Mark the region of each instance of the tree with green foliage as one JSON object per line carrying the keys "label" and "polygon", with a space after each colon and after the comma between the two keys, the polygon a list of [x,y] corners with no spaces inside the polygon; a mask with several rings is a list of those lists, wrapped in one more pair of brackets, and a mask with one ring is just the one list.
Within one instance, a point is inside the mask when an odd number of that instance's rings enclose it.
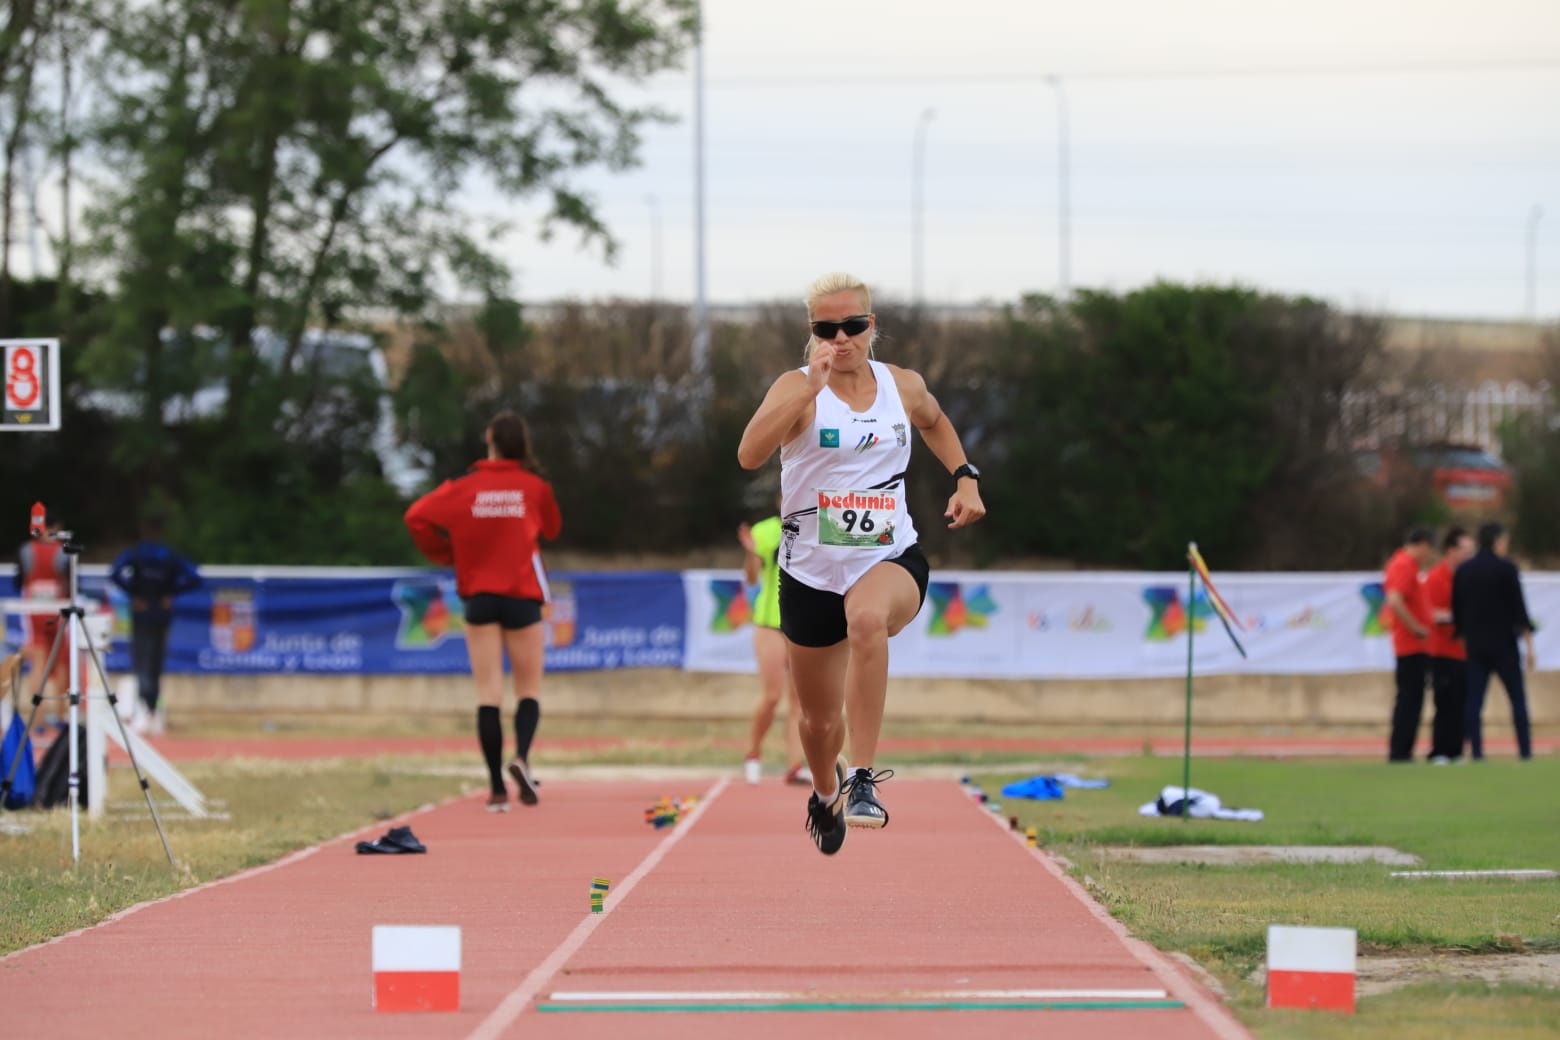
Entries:
{"label": "tree with green foliage", "polygon": [[14,0],[8,6],[5,21],[0,26],[0,164],[0,263],[0,335],[11,335],[16,327],[13,306],[14,279],[11,263],[11,247],[16,240],[19,169],[39,132],[38,106],[39,98],[38,75],[57,5],[49,0]]}
{"label": "tree with green foliage", "polygon": [[[464,209],[457,201],[470,187],[488,184],[504,197],[545,199],[538,235],[570,228],[611,254],[615,243],[590,199],[576,187],[580,171],[633,165],[642,128],[662,114],[624,99],[643,78],[677,64],[690,38],[692,0],[378,0],[170,0],[80,0],[73,11],[92,79],[81,133],[85,167],[96,171],[87,212],[85,260],[108,295],[101,333],[87,346],[84,366],[102,385],[139,391],[140,418],[114,437],[114,455],[150,497],[170,496],[191,505],[184,474],[218,479],[198,504],[220,531],[260,514],[279,483],[298,480],[301,494],[331,495],[331,479],[372,478],[372,407],[341,408],[356,392],[309,364],[309,329],[348,327],[370,315],[417,321],[446,299],[478,296],[493,315],[514,314],[511,274],[494,249],[508,222]],[[168,430],[168,404],[218,382],[227,388],[222,413]]]}
{"label": "tree with green foliage", "polygon": [[1513,475],[1512,513],[1514,541],[1519,552],[1547,557],[1560,556],[1560,526],[1555,523],[1560,513],[1560,409],[1553,394],[1560,392],[1560,326],[1555,326],[1545,335],[1544,372],[1551,396],[1545,407],[1506,424],[1501,433],[1503,456]]}
{"label": "tree with green foliage", "polygon": [[[1316,489],[1336,454],[1344,394],[1380,349],[1379,330],[1366,321],[1340,318],[1315,301],[1277,299],[1243,288],[1156,285],[1123,295],[1084,290],[1067,305],[1036,297],[1009,317],[1002,370],[1008,379],[993,390],[1003,477],[986,482],[992,537],[1008,547],[1089,563],[1161,568],[1178,566],[1191,539],[1216,548],[1222,560],[1242,563],[1260,556],[1271,526],[1288,522],[1270,505]],[[1295,504],[1312,519],[1320,516],[1314,501]]]}

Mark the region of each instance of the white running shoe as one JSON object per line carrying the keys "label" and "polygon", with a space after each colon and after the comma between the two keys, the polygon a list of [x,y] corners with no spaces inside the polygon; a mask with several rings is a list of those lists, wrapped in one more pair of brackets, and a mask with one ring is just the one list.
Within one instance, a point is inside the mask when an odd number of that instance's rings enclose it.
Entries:
{"label": "white running shoe", "polygon": [[749,758],[744,761],[743,768],[744,777],[747,784],[756,785],[760,783],[762,778],[762,768],[761,761],[756,758]]}

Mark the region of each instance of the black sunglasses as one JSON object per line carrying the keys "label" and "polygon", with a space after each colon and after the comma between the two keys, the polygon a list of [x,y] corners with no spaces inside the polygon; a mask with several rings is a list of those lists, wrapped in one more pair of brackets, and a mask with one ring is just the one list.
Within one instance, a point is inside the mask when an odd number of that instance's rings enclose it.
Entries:
{"label": "black sunglasses", "polygon": [[814,321],[810,323],[812,332],[818,339],[826,341],[834,340],[839,332],[843,330],[847,336],[856,336],[867,330],[871,323],[872,314],[864,314],[849,317],[841,321]]}

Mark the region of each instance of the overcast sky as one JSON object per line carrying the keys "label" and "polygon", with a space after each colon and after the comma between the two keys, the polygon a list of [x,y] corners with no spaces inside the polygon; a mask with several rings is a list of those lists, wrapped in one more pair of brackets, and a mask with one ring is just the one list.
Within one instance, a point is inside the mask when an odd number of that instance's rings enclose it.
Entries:
{"label": "overcast sky", "polygon": [[[912,158],[917,122],[927,108],[924,175],[924,290],[928,302],[1006,301],[1027,290],[1055,291],[1059,282],[1057,93],[1043,77],[1061,76],[1071,117],[1071,284],[1125,290],[1158,279],[1229,282],[1320,296],[1344,306],[1402,313],[1506,319],[1527,316],[1527,228],[1538,205],[1536,299],[1539,318],[1560,318],[1560,0],[1093,0],[1066,4],[1036,0],[790,0],[705,0],[707,292],[714,303],[796,297],[818,272],[851,269],[886,296],[909,297],[912,286]],[[567,235],[545,245],[524,228],[505,244],[525,300],[651,295],[658,277],[662,298],[689,301],[694,291],[692,64],[686,72],[662,76],[637,93],[677,114],[679,122],[647,131],[639,170],[584,179],[623,247],[614,265]],[[473,208],[516,213],[474,189]]]}

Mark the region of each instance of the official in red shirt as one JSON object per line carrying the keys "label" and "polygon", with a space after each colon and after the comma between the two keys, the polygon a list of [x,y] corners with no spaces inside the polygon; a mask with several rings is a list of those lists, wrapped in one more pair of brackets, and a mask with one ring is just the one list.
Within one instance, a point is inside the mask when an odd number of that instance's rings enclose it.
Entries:
{"label": "official in red shirt", "polygon": [[1434,556],[1433,534],[1423,527],[1409,531],[1404,544],[1388,562],[1384,575],[1385,605],[1391,616],[1393,646],[1396,659],[1395,679],[1396,691],[1389,741],[1389,761],[1411,761],[1414,742],[1420,724],[1429,662],[1427,639],[1430,633],[1431,615],[1420,575]]}
{"label": "official in red shirt", "polygon": [[539,542],[556,538],[562,526],[560,513],[550,484],[537,475],[526,422],[511,411],[494,417],[486,430],[487,458],[474,464],[466,475],[445,483],[413,504],[404,518],[417,548],[434,564],[454,564],[457,589],[464,601],[465,636],[478,696],[477,730],[490,778],[489,812],[508,812],[508,794],[503,774],[500,708],[503,696],[504,653],[508,652],[518,704],[514,716],[516,754],[508,766],[523,804],[536,805],[538,792],[527,761],[539,720],[539,695],[544,667],[544,629],[540,624],[547,592]]}
{"label": "official in red shirt", "polygon": [[1473,536],[1463,528],[1453,526],[1443,536],[1441,561],[1425,576],[1424,589],[1432,618],[1432,629],[1427,643],[1434,703],[1434,715],[1429,762],[1442,764],[1459,759],[1464,741],[1464,718],[1467,665],[1465,647],[1453,628],[1452,607],[1453,576],[1458,566],[1474,554],[1476,545]]}
{"label": "official in red shirt", "polygon": [[[65,601],[68,594],[71,559],[64,551],[61,521],[57,514],[48,514],[44,529],[21,547],[17,559],[17,586],[22,599]],[[56,612],[27,615],[27,637],[22,650],[31,681],[38,682],[59,632],[60,615]],[[43,680],[41,688],[49,699],[51,718],[54,710],[54,697],[63,701],[68,683],[69,650],[62,644],[53,669]]]}

